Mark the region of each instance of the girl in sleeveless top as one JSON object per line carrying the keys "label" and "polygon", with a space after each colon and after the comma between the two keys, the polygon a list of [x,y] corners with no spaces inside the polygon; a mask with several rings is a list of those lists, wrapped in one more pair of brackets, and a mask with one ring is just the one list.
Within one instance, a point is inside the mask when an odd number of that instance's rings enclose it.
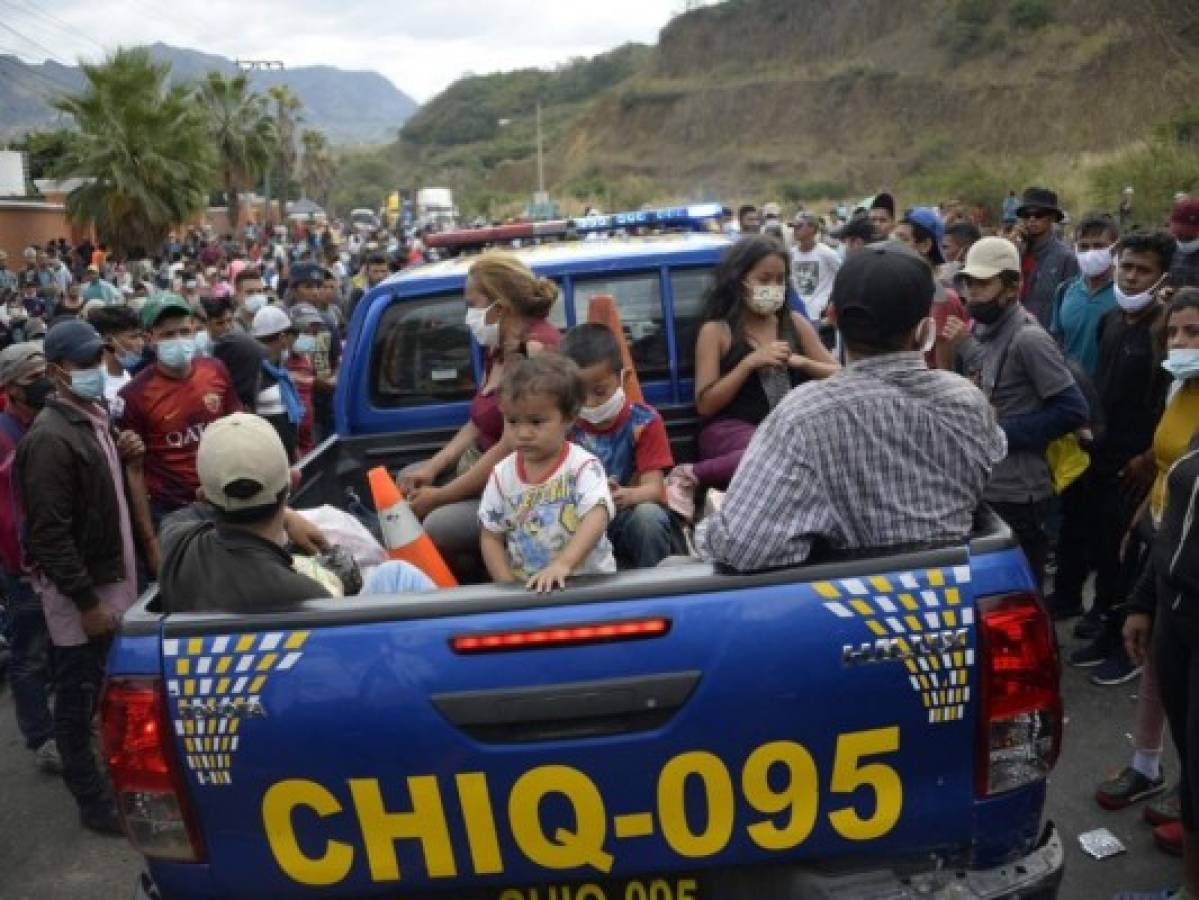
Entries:
{"label": "girl in sleeveless top", "polygon": [[677,466],[669,475],[666,483],[669,506],[689,521],[695,517],[695,492],[702,487],[726,489],[757,427],[792,388],[809,379],[829,377],[839,367],[809,322],[786,305],[786,291],[791,279],[789,254],[781,243],[768,235],[747,237],[730,248],[716,270],[705,303],[704,322],[698,334],[696,349],[695,405],[704,422],[698,437],[699,462]]}

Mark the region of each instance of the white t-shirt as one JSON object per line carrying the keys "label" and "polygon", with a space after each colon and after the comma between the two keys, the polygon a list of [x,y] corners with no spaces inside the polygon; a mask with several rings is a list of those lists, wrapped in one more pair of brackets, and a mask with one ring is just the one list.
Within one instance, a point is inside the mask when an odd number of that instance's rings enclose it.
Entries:
{"label": "white t-shirt", "polygon": [[792,251],[792,269],[797,291],[804,302],[810,319],[815,322],[821,319],[829,301],[834,280],[841,265],[841,259],[835,251],[818,241],[810,251],[802,251],[797,244]]}
{"label": "white t-shirt", "polygon": [[[539,483],[526,482],[518,455],[513,453],[497,464],[490,477],[479,506],[479,519],[482,527],[496,534],[505,534],[509,562],[516,578],[525,580],[548,566],[570,542],[583,518],[598,505],[606,507],[610,520],[615,512],[602,463],[594,456],[577,445],[567,442],[560,463]],[[613,573],[617,568],[606,532],[573,574]]]}
{"label": "white t-shirt", "polygon": [[104,394],[110,410],[115,418],[119,413],[118,408],[115,404],[119,391],[133,379],[130,373],[124,370],[118,375],[111,375],[105,366],[104,371],[105,380],[104,385]]}

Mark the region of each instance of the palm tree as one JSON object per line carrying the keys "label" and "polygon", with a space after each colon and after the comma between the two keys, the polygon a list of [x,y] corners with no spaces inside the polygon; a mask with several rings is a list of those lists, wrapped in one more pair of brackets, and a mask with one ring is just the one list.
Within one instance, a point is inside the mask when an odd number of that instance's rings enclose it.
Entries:
{"label": "palm tree", "polygon": [[81,64],[87,83],[82,92],[55,100],[56,108],[72,116],[79,130],[79,139],[68,147],[55,171],[61,177],[81,177],[89,180],[67,196],[68,215],[78,223],[95,225],[100,238],[119,255],[151,250],[162,242],[172,228],[182,224],[207,206],[208,191],[215,173],[215,156],[207,136],[204,116],[186,87],[168,85],[170,64],[153,62],[145,49],[118,49],[101,64]]}
{"label": "palm tree", "polygon": [[275,101],[276,163],[280,176],[281,188],[278,194],[281,214],[285,220],[290,183],[296,162],[296,128],[301,119],[298,113],[302,105],[299,100],[286,85],[278,85],[269,89],[270,96]]}
{"label": "palm tree", "polygon": [[219,72],[209,72],[196,91],[196,98],[207,114],[209,135],[218,156],[221,183],[226,199],[230,229],[235,230],[238,224],[240,193],[256,185],[268,168],[275,149],[275,126],[269,112],[266,98],[250,90],[247,75],[239,74],[230,78]]}
{"label": "palm tree", "polygon": [[326,135],[321,131],[309,129],[302,132],[301,139],[303,154],[301,162],[301,183],[305,192],[323,207],[327,207],[335,169],[335,164]]}

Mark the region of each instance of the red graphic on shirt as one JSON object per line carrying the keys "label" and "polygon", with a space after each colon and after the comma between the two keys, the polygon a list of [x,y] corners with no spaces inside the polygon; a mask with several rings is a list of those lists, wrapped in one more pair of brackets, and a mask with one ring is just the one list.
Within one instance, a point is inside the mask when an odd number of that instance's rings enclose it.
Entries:
{"label": "red graphic on shirt", "polygon": [[177,379],[164,375],[155,365],[145,369],[120,391],[123,407],[117,428],[135,431],[146,445],[145,480],[152,502],[168,508],[176,508],[194,501],[199,483],[196,468],[196,456],[200,439],[207,425],[219,418],[242,409],[235,393],[231,377],[222,362],[208,358],[197,358],[187,379]]}

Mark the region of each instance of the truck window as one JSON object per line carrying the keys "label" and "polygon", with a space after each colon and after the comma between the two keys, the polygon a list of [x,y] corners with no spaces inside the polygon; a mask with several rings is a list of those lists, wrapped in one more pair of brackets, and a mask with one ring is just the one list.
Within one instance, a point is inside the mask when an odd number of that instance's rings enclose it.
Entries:
{"label": "truck window", "polygon": [[670,274],[673,298],[674,322],[678,361],[678,370],[680,377],[694,376],[694,358],[696,341],[702,318],[705,295],[711,283],[713,270],[708,267],[673,270]]}
{"label": "truck window", "polygon": [[469,331],[464,322],[465,300],[459,293],[415,300],[395,300],[384,312],[373,340],[371,355],[372,400],[376,405],[388,407],[416,406],[469,400],[476,392]]}
{"label": "truck window", "polygon": [[589,302],[595,295],[610,295],[615,299],[628,345],[639,377],[643,381],[668,379],[670,375],[659,275],[657,271],[636,274],[593,278],[577,278],[574,283],[573,298],[576,323],[587,323]]}

